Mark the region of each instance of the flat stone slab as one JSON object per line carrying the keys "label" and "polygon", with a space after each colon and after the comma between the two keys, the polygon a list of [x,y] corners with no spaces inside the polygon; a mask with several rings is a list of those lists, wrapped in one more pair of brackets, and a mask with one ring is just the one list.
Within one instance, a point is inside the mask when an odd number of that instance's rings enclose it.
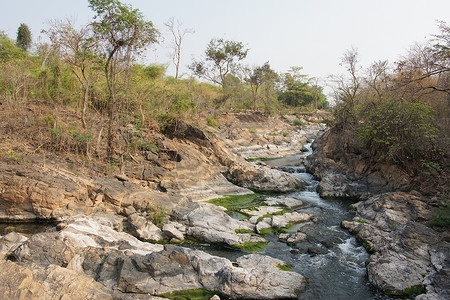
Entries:
{"label": "flat stone slab", "polygon": [[292,209],[300,206],[303,205],[303,201],[300,200],[292,197],[284,197],[281,196],[277,197],[270,197],[265,199],[265,203],[268,205],[273,206],[280,205],[285,207],[289,209]]}

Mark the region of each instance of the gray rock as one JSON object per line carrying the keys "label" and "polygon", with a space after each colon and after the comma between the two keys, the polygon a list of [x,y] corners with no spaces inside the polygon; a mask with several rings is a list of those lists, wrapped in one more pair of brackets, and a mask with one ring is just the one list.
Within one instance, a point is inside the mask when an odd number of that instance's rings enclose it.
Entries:
{"label": "gray rock", "polygon": [[0,237],[0,259],[2,259],[7,256],[19,246],[25,242],[28,238],[22,235],[15,232],[12,232]]}
{"label": "gray rock", "polygon": [[180,227],[181,223],[177,226],[177,224],[173,222],[169,222],[164,225],[162,230],[164,234],[168,237],[172,239],[174,238],[181,241],[182,240],[184,240],[184,236],[183,232],[176,227]]}
{"label": "gray rock", "polygon": [[[306,281],[304,277],[298,273],[292,272],[280,271],[278,266],[283,265],[283,261],[257,254],[252,254],[237,258],[238,269],[237,267],[234,274],[234,283],[232,287],[224,286],[224,291],[232,290],[231,294],[233,298],[271,299],[292,298],[297,298],[296,291],[304,290],[306,286]],[[264,294],[263,298],[260,293]]]}
{"label": "gray rock", "polygon": [[[439,244],[439,236],[433,230],[418,222],[426,215],[426,203],[421,201],[420,197],[400,192],[383,194],[373,197],[366,201],[355,204],[356,216],[354,220],[349,222],[343,222],[341,225],[365,241],[366,246],[370,245],[371,251],[375,253],[371,257],[367,267],[369,279],[375,286],[382,290],[400,294],[408,288],[415,286],[421,286],[428,282],[427,288],[433,293],[431,286],[436,285],[434,280],[440,281],[439,276],[433,277],[439,273],[439,267],[444,260],[440,251],[434,253],[430,246]],[[438,291],[442,293],[449,288]]]}
{"label": "gray rock", "polygon": [[297,232],[289,237],[286,241],[289,244],[293,244],[301,242],[307,239],[307,235],[303,233],[299,232]]}
{"label": "gray rock", "polygon": [[256,228],[257,233],[260,233],[261,235],[261,231],[265,229],[272,228],[272,219],[270,218],[264,218],[264,219],[257,223]]}
{"label": "gray rock", "polygon": [[128,219],[129,223],[131,224],[136,236],[137,237],[142,240],[159,241],[163,240],[166,236],[164,235],[163,231],[146,218],[135,213],[129,216]]}
{"label": "gray rock", "polygon": [[190,202],[182,206],[181,205],[174,210],[172,216],[175,221],[184,225],[187,229],[186,234],[200,240],[211,243],[215,243],[226,244],[231,246],[236,245],[241,245],[246,242],[251,241],[255,241],[255,238],[249,234],[236,233],[236,230],[243,229],[253,231],[254,226],[247,222],[240,221],[232,218],[224,212],[223,208],[207,203]]}
{"label": "gray rock", "polygon": [[265,199],[266,204],[274,206],[275,205],[279,205],[289,208],[287,209],[292,209],[300,206],[303,205],[303,201],[300,200],[292,197],[288,197],[284,196],[285,197],[280,196],[278,197],[270,197]]}
{"label": "gray rock", "polygon": [[276,227],[281,228],[286,227],[291,223],[297,223],[306,222],[310,220],[313,216],[314,215],[304,213],[292,212],[293,213],[288,213],[281,215],[276,215],[272,216],[272,227]]}

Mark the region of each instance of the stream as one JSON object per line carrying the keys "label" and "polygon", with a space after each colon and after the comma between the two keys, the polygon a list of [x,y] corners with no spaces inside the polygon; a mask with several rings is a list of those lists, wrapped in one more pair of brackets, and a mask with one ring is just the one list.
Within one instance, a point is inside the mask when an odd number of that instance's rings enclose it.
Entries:
{"label": "stream", "polygon": [[[310,144],[306,145],[308,151],[298,155],[265,162],[272,167],[278,167],[295,175],[304,180],[308,185],[306,190],[282,195],[302,200],[304,204],[293,211],[314,214],[318,220],[300,224],[291,229],[289,233],[294,233],[299,230],[307,235],[307,240],[292,246],[278,240],[278,235],[271,234],[264,236],[270,243],[261,254],[267,255],[284,261],[293,266],[292,270],[305,276],[308,282],[307,289],[299,295],[298,299],[390,299],[374,288],[367,279],[365,264],[369,256],[364,247],[347,231],[341,228],[340,224],[342,220],[351,220],[355,214],[348,208],[352,202],[335,199],[323,200],[316,191],[318,181],[314,180],[313,175],[306,172],[304,167],[300,167],[301,160],[312,152]],[[246,253],[238,251],[212,247],[208,245],[199,246],[195,247],[211,254],[224,257],[233,260]]]}

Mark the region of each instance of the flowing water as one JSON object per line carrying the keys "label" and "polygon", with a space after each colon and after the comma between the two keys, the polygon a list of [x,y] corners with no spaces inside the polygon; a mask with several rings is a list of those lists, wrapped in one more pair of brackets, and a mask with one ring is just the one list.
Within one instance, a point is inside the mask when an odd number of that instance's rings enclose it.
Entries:
{"label": "flowing water", "polygon": [[[350,202],[336,199],[332,200],[322,199],[316,191],[318,181],[314,180],[313,176],[305,171],[304,167],[288,167],[283,168],[305,181],[308,185],[306,190],[293,193],[288,196],[302,200],[304,204],[296,211],[314,214],[319,221],[299,225],[290,231],[295,232],[300,227],[302,232],[308,236],[307,240],[297,245],[293,248],[284,243],[278,241],[278,237],[274,235],[266,237],[271,241],[264,254],[283,260],[294,266],[293,270],[307,277],[308,285],[307,290],[299,295],[299,299],[387,299],[368,282],[365,265],[370,256],[364,248],[356,239],[340,226],[341,220],[351,220],[355,214],[349,209]],[[293,158],[279,160],[270,163],[279,165],[285,161],[292,164],[296,159],[300,160],[312,152],[310,144],[306,146],[308,152]]]}
{"label": "flowing water", "polygon": [[285,261],[294,266],[293,270],[300,273],[308,278],[308,286],[305,292],[299,294],[299,299],[387,299],[377,292],[367,280],[365,262],[369,259],[369,255],[361,244],[345,230],[340,227],[341,220],[350,220],[354,215],[349,209],[350,202],[339,200],[324,200],[315,192],[318,182],[314,180],[312,175],[305,172],[300,168],[292,168],[297,171],[296,175],[304,180],[309,184],[307,190],[290,194],[293,197],[303,201],[304,205],[296,210],[313,214],[317,217],[318,221],[299,225],[290,231],[295,232],[300,226],[302,232],[308,236],[307,240],[298,244],[293,248],[279,241],[277,236],[268,236],[270,243],[266,249],[265,254]]}

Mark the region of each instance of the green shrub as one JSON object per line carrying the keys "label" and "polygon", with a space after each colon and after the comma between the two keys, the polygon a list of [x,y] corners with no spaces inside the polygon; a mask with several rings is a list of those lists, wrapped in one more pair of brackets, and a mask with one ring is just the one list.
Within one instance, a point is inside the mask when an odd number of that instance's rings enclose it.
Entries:
{"label": "green shrub", "polygon": [[167,222],[168,220],[168,213],[166,209],[161,207],[158,207],[154,205],[149,205],[147,208],[147,214],[153,224],[157,226],[158,228],[162,228]]}
{"label": "green shrub", "polygon": [[304,126],[305,124],[305,122],[299,119],[294,119],[296,120],[293,120],[292,124],[295,126]]}
{"label": "green shrub", "polygon": [[439,206],[432,209],[431,214],[431,218],[429,222],[430,227],[431,226],[435,226],[445,228],[449,228],[450,226],[450,206],[448,201],[447,203],[439,205]]}
{"label": "green shrub", "polygon": [[362,118],[359,125],[359,138],[363,145],[380,159],[397,163],[429,156],[434,151],[438,131],[434,124],[434,117],[432,109],[427,105],[423,103],[414,103],[398,100],[384,100],[366,108],[366,112],[362,112]]}
{"label": "green shrub", "polygon": [[212,127],[216,127],[215,128],[219,126],[220,125],[218,121],[212,116],[208,116],[206,120],[208,125]]}
{"label": "green shrub", "polygon": [[81,133],[79,132],[74,132],[72,136],[75,141],[80,143],[87,142],[92,140],[92,133],[88,132]]}

